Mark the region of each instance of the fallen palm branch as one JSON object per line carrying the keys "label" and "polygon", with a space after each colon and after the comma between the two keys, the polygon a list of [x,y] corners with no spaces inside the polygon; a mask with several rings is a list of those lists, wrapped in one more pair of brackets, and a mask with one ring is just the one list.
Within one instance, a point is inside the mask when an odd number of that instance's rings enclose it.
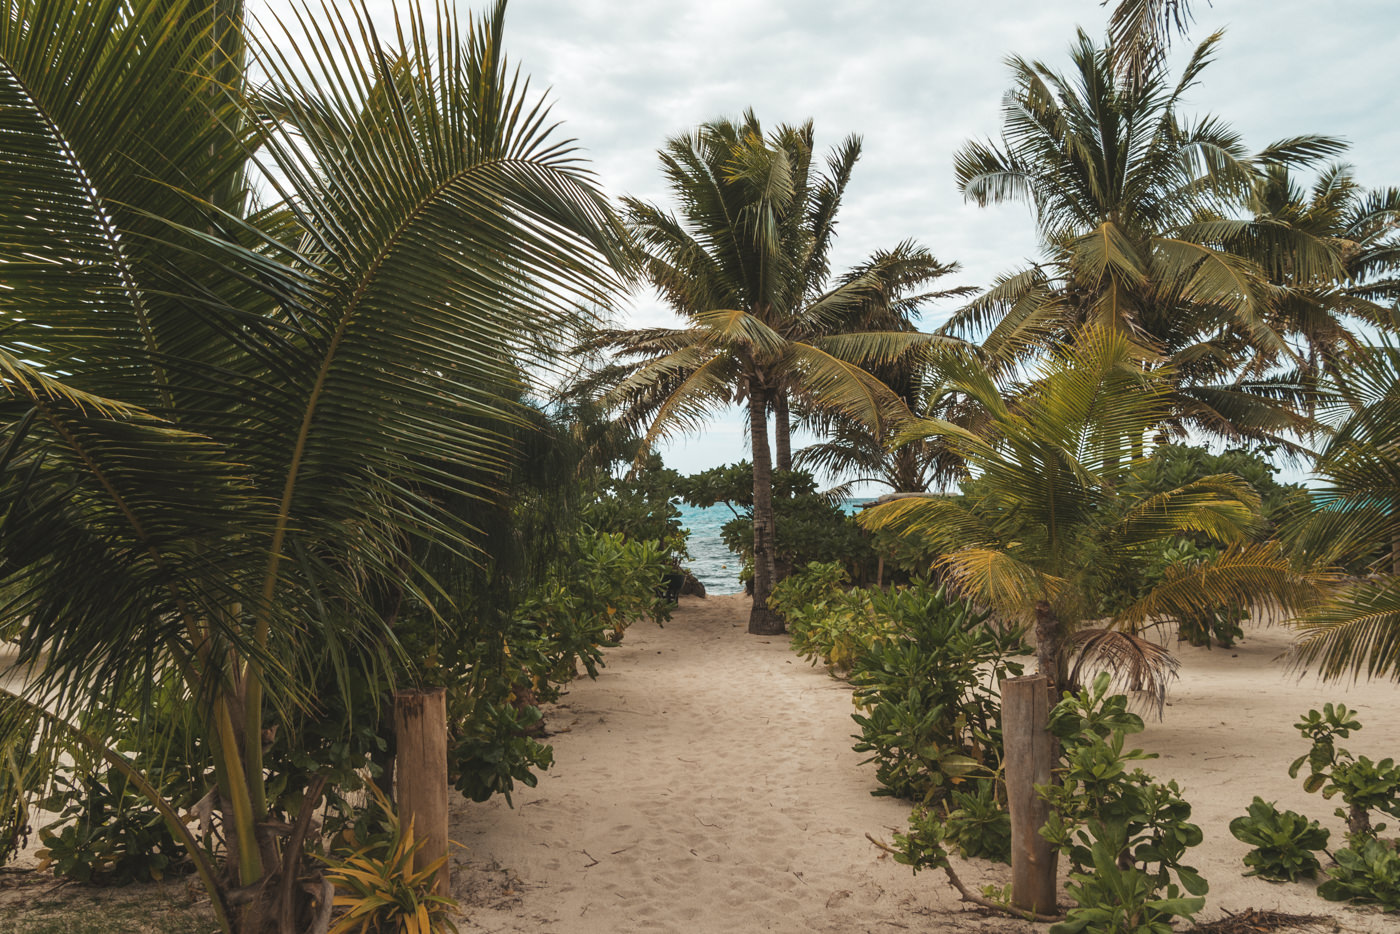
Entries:
{"label": "fallen palm branch", "polygon": [[1211,922],[1199,924],[1194,929],[1199,934],[1260,934],[1282,930],[1306,930],[1329,931],[1335,930],[1335,923],[1332,918],[1322,915],[1299,915],[1276,911],[1250,908],[1240,913],[1225,911],[1225,917]]}

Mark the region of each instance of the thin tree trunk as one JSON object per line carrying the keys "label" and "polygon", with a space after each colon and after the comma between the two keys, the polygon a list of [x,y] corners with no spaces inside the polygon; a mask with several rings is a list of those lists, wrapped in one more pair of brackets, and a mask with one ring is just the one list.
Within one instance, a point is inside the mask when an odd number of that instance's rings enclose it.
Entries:
{"label": "thin tree trunk", "polygon": [[775,466],[778,471],[792,471],[791,426],[787,393],[780,389],[775,392],[773,401],[775,448]]}
{"label": "thin tree trunk", "polygon": [[775,523],[772,499],[772,465],[767,433],[766,392],[754,386],[749,393],[751,440],[754,478],[753,503],[754,557],[753,602],[748,628],[749,634],[772,635],[782,633],[785,628],[782,618],[767,606],[775,579],[774,553],[775,549]]}

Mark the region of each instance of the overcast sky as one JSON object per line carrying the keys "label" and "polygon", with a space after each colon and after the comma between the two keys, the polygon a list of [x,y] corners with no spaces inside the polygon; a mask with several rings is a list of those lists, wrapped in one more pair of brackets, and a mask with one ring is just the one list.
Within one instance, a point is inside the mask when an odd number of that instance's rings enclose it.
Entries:
{"label": "overcast sky", "polygon": [[[751,106],[766,126],[814,119],[819,151],[854,133],[864,137],[864,152],[843,203],[834,268],[842,269],[874,251],[911,237],[963,267],[956,284],[982,285],[1035,252],[1032,218],[1024,206],[981,208],[963,202],[954,185],[952,155],[965,141],[999,134],[1001,97],[1010,84],[1005,58],[1013,53],[1066,71],[1076,26],[1098,38],[1108,13],[1094,0],[588,0],[511,0],[506,20],[506,48],[538,87],[551,87],[555,115],[585,150],[607,191],[667,203],[655,153],[667,137],[719,116],[737,116]],[[1240,132],[1251,149],[1290,135],[1321,133],[1345,138],[1361,184],[1374,187],[1400,185],[1400,1],[1384,0],[1195,0],[1196,20],[1186,41],[1176,41],[1174,59],[1219,28],[1227,33],[1183,112],[1188,116],[1212,112]],[[747,456],[746,435],[737,416],[719,418],[709,432],[667,451],[667,460],[684,473]],[[630,310],[635,324],[672,320],[644,296]],[[926,324],[942,320],[934,308]]]}

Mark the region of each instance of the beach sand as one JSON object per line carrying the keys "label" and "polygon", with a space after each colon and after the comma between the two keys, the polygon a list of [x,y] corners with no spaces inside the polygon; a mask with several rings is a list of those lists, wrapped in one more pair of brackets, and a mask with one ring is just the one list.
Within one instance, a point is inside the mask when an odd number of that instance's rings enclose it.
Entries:
{"label": "beach sand", "polygon": [[[632,626],[596,681],[580,680],[547,715],[556,762],[533,789],[517,788],[513,809],[499,798],[480,805],[457,798],[453,805],[454,889],[465,905],[462,931],[579,934],[641,932],[741,932],[1044,931],[1044,926],[993,916],[960,902],[939,872],[912,873],[867,841],[866,834],[885,840],[905,826],[908,803],[874,795],[874,773],[851,748],[850,688],[792,654],[785,638],[746,635],[748,598],[739,595],[687,599],[664,629],[645,623]],[[1335,804],[1305,793],[1286,769],[1308,746],[1292,726],[1300,714],[1329,700],[1357,708],[1365,728],[1342,745],[1376,759],[1400,753],[1400,726],[1394,715],[1400,689],[1390,683],[1329,686],[1287,671],[1277,660],[1290,636],[1283,628],[1255,627],[1236,650],[1179,648],[1183,666],[1162,721],[1151,719],[1137,744],[1162,756],[1143,765],[1161,780],[1177,779],[1206,837],[1189,859],[1212,884],[1202,921],[1252,908],[1332,916],[1341,931],[1398,931],[1400,921],[1368,909],[1351,909],[1317,898],[1311,884],[1278,885],[1242,876],[1245,845],[1231,837],[1226,826],[1257,794],[1324,822],[1340,847],[1343,823],[1332,814]],[[1010,879],[1007,867],[970,860],[957,865],[970,889]]]}

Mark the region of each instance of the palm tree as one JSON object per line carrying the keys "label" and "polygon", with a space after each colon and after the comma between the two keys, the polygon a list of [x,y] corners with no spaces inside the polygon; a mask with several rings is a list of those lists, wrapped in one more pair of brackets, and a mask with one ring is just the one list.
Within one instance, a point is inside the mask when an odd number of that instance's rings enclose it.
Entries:
{"label": "palm tree", "polygon": [[[1228,247],[1234,251],[1257,256],[1272,283],[1282,290],[1275,303],[1280,329],[1308,353],[1299,364],[1313,381],[1319,378],[1359,344],[1347,323],[1359,321],[1384,329],[1392,326],[1392,309],[1400,299],[1400,188],[1365,190],[1356,183],[1349,165],[1335,164],[1326,168],[1308,189],[1304,189],[1285,165],[1264,166],[1243,205],[1253,222],[1229,231]],[[1327,275],[1309,275],[1293,263],[1293,254],[1264,239],[1265,231],[1289,230],[1326,246],[1338,259]]]}
{"label": "palm tree", "polygon": [[1392,335],[1381,335],[1376,342],[1350,352],[1335,373],[1325,417],[1333,431],[1314,466],[1319,485],[1309,491],[1313,509],[1289,532],[1296,550],[1307,563],[1316,566],[1340,565],[1365,576],[1356,579],[1293,621],[1301,633],[1293,657],[1301,664],[1316,664],[1322,677],[1400,677],[1400,449],[1400,348]]}
{"label": "palm tree", "polygon": [[957,180],[966,197],[981,204],[1027,200],[1035,211],[1045,259],[1000,279],[944,326],[952,334],[984,334],[983,346],[994,359],[1011,362],[1034,355],[1047,342],[1067,340],[1084,324],[1122,329],[1152,354],[1172,364],[1179,388],[1168,421],[1179,432],[1191,427],[1231,438],[1286,444],[1311,426],[1295,409],[1307,387],[1274,374],[1279,365],[1298,362],[1287,320],[1277,312],[1282,290],[1269,281],[1268,266],[1283,261],[1309,282],[1343,275],[1336,243],[1291,225],[1233,217],[1266,166],[1306,165],[1341,148],[1335,140],[1311,136],[1284,140],[1250,156],[1234,133],[1214,117],[1187,122],[1177,114],[1182,96],[1199,78],[1219,37],[1213,35],[1198,47],[1174,86],[1155,70],[1139,85],[1125,85],[1114,75],[1112,50],[1096,47],[1083,32],[1072,50],[1074,70],[1063,77],[1042,64],[1011,59],[1015,85],[1005,98],[1002,143],[969,143],[956,157]]}
{"label": "palm tree", "polygon": [[[810,414],[806,424],[826,438],[801,449],[794,458],[796,468],[812,472],[821,471],[845,484],[872,483],[888,487],[893,493],[922,493],[949,487],[966,476],[966,466],[941,439],[913,440],[894,446],[898,424],[874,427],[838,412],[817,412]],[[961,422],[962,413],[957,398],[939,395],[930,383],[929,360],[906,358],[872,369],[873,374],[893,390],[910,412]],[[934,413],[929,404],[938,405],[942,411]]]}
{"label": "palm tree", "polygon": [[[808,430],[828,439],[806,447],[784,466],[780,458],[779,469],[820,470],[849,482],[881,482],[898,492],[923,491],[961,476],[960,466],[937,445],[908,445],[895,450],[890,449],[893,427],[883,431],[835,410],[813,406],[798,397],[797,420]],[[808,323],[800,315],[788,329],[814,338],[818,329],[830,338],[849,333],[917,332],[919,315],[927,301],[973,294],[976,290],[967,286],[934,291],[922,291],[933,281],[958,271],[958,263],[940,263],[928,251],[906,242],[893,251],[877,253],[845,276],[847,282],[874,276],[881,283],[866,299],[835,320]],[[921,352],[910,352],[888,361],[868,365],[870,372],[892,389],[911,412],[921,412],[925,355]]]}
{"label": "palm tree", "polygon": [[[415,595],[433,586],[403,554],[410,538],[470,556],[478,538],[470,520],[443,503],[487,499],[513,457],[508,430],[529,422],[517,403],[527,339],[576,300],[601,301],[610,285],[599,253],[610,250],[610,212],[569,145],[552,137],[545,112],[508,70],[500,46],[504,3],[477,21],[408,6],[392,48],[379,40],[362,6],[290,33],[246,31],[240,4],[217,0],[51,0],[9,4],[0,16],[0,83],[6,131],[0,138],[9,195],[0,206],[6,288],[0,290],[0,366],[7,433],[0,484],[6,629],[18,631],[22,662],[35,665],[26,708],[65,735],[97,746],[121,716],[148,717],[151,685],[177,679],[211,752],[228,856],[224,874],[208,863],[174,812],[157,800],[188,843],[225,930],[309,924],[302,847],[324,778],[303,789],[301,808],[281,815],[265,788],[264,731],[319,703],[308,688],[325,665],[347,691],[357,669],[379,668],[393,647],[368,582],[389,580]],[[99,753],[143,783],[122,755],[102,747]],[[260,89],[247,82],[252,62],[268,82]],[[278,836],[278,817],[292,821],[291,836]]]}
{"label": "palm tree", "polygon": [[884,261],[826,288],[827,259],[835,208],[859,147],[851,140],[831,158],[831,176],[812,174],[812,126],[780,127],[767,137],[751,112],[742,123],[719,120],[670,141],[661,154],[663,170],[681,206],[681,216],[632,198],[626,201],[629,227],[640,245],[644,275],[686,323],[686,327],[604,332],[594,345],[610,347],[622,358],[610,399],[630,424],[645,428],[644,446],[669,432],[691,428],[717,407],[739,400],[747,407],[754,476],[754,600],[748,631],[761,635],[782,632],[784,622],[766,606],[774,579],[772,488],[773,457],[767,428],[770,411],[784,421],[788,395],[880,425],[900,408],[899,399],[858,364],[893,360],[928,342],[929,336],[908,332],[831,333],[846,314],[868,306],[900,274],[904,283],[940,274],[944,267],[912,245],[885,255]]}
{"label": "palm tree", "polygon": [[[916,421],[902,433],[902,440],[941,439],[966,462],[975,479],[965,484],[962,498],[939,496],[903,498],[871,507],[859,518],[864,527],[896,533],[930,556],[933,566],[969,597],[1011,619],[1035,620],[1039,669],[1061,683],[1064,675],[1063,641],[1086,621],[1109,615],[1112,626],[1134,634],[1147,622],[1224,603],[1245,607],[1270,598],[1293,606],[1308,596],[1310,585],[1291,576],[1289,562],[1274,545],[1247,545],[1247,534],[1258,518],[1258,496],[1242,481],[1230,475],[1210,476],[1166,492],[1136,498],[1120,491],[1135,464],[1121,457],[1121,439],[1147,432],[1162,416],[1170,402],[1170,383],[1157,367],[1143,367],[1140,349],[1121,332],[1091,327],[1075,343],[1054,348],[1034,380],[1001,388],[971,351],[944,352],[937,365],[941,394],[960,396],[986,414],[977,431],[939,418]],[[1215,563],[1170,577],[1120,608],[1105,607],[1103,597],[1122,575],[1149,560],[1163,542],[1186,532],[1204,534],[1229,548]],[[1128,647],[1119,658],[1141,658],[1142,643],[1099,639],[1099,650],[1108,653]]]}

